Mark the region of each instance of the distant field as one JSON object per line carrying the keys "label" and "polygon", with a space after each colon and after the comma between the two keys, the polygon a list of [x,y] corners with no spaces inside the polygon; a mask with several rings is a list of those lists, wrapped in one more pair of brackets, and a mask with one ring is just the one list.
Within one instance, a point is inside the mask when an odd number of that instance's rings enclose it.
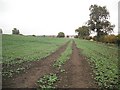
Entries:
{"label": "distant field", "polygon": [[83,55],[87,56],[88,60],[89,61],[93,64],[95,65],[90,67],[94,68],[93,69],[94,74],[95,72],[95,80],[99,83],[97,84],[101,87],[110,87],[117,86],[118,84],[118,50],[117,46],[113,45],[114,46],[109,46],[105,44],[95,42],[84,40],[80,40],[76,39],[75,41],[77,45],[77,47],[81,49],[83,54]]}
{"label": "distant field", "polygon": [[2,47],[3,45],[2,49],[3,53],[2,51],[3,61],[1,62],[9,64],[21,63],[25,61],[41,60],[40,59],[47,56],[53,52],[61,45],[68,41],[69,39],[56,38],[40,37],[27,36],[13,35],[3,35],[2,38]]}

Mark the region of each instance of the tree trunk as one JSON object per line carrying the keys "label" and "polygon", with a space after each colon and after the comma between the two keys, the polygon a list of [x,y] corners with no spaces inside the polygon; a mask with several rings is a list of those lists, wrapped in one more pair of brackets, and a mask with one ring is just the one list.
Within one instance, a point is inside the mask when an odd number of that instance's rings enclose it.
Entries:
{"label": "tree trunk", "polygon": [[97,41],[99,41],[100,35],[100,31],[101,30],[97,29]]}

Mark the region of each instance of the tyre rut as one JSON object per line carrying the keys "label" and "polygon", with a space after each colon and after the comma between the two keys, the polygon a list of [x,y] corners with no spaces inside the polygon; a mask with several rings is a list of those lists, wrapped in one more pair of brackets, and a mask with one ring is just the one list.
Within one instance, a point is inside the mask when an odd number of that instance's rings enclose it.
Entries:
{"label": "tyre rut", "polygon": [[36,88],[37,86],[37,84],[36,83],[39,78],[46,74],[48,74],[52,72],[54,72],[54,70],[52,66],[55,60],[60,56],[62,52],[64,52],[69,42],[67,42],[67,43],[63,45],[57,50],[53,53],[47,57],[42,59],[43,60],[31,62],[27,65],[31,65],[29,69],[27,70],[25,71],[27,72],[18,75],[12,78],[10,78],[5,81],[3,81],[3,88]]}
{"label": "tyre rut", "polygon": [[72,54],[69,61],[68,59],[68,63],[67,61],[66,64],[63,66],[66,72],[67,73],[61,74],[59,77],[62,79],[57,83],[56,87],[57,85],[57,88],[96,88],[97,86],[95,83],[94,79],[92,78],[92,74],[93,74],[91,69],[90,66],[87,61],[83,55],[81,55],[79,51],[80,51],[76,46],[75,42],[73,40],[72,47]]}

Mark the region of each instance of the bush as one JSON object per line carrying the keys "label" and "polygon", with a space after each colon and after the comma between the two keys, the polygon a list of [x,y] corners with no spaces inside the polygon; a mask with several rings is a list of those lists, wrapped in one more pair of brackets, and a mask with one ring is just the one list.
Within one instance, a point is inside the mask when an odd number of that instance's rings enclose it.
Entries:
{"label": "bush", "polygon": [[68,38],[69,38],[69,35],[65,36]]}
{"label": "bush", "polygon": [[87,36],[83,39],[90,40],[93,38],[91,36]]}
{"label": "bush", "polygon": [[78,35],[75,35],[74,38],[78,38]]}
{"label": "bush", "polygon": [[31,35],[34,37],[36,37],[36,35]]}
{"label": "bush", "polygon": [[62,38],[60,37],[65,37],[65,34],[63,32],[59,32],[57,36],[57,37]]}
{"label": "bush", "polygon": [[105,34],[104,36],[100,36],[99,41],[104,43],[105,41],[104,42]]}
{"label": "bush", "polygon": [[95,41],[97,41],[97,36],[94,36],[93,39]]}
{"label": "bush", "polygon": [[18,28],[14,28],[12,31],[12,34],[16,34],[16,35],[20,34],[19,30],[16,29]]}
{"label": "bush", "polygon": [[108,35],[104,36],[104,39],[103,39],[105,43],[116,43],[117,39],[118,38],[114,35]]}
{"label": "bush", "polygon": [[[116,36],[112,34],[110,35],[103,35],[99,37],[99,41],[105,43],[116,43],[120,45],[120,34]],[[97,41],[97,36],[94,36],[93,39],[95,41]]]}

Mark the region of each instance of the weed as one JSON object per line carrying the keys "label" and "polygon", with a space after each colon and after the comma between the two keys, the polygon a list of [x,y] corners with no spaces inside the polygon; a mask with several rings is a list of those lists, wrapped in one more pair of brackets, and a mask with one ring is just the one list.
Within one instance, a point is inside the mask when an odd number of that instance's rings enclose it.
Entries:
{"label": "weed", "polygon": [[40,88],[54,88],[53,85],[58,79],[57,75],[52,73],[48,74],[50,75],[45,75],[37,81],[38,84]]}
{"label": "weed", "polygon": [[9,78],[13,76],[13,74],[18,73],[18,74],[22,71],[26,69],[23,67],[22,68],[18,68],[14,70],[10,70],[2,71],[2,76],[4,77],[8,77]]}

